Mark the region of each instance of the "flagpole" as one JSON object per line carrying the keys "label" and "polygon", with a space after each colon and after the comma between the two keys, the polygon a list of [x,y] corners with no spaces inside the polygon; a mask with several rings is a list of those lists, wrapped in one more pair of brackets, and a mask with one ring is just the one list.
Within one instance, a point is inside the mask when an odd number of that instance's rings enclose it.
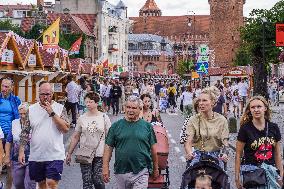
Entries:
{"label": "flagpole", "polygon": [[43,36],[44,32],[45,31],[43,31],[40,36],[35,40],[37,41],[38,40]]}

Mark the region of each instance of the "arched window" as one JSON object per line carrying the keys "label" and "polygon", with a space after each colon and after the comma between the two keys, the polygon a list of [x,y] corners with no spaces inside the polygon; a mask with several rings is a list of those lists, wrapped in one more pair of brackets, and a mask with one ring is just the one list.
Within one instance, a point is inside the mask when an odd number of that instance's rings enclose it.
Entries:
{"label": "arched window", "polygon": [[168,69],[168,73],[171,74],[173,73],[173,66],[170,62],[170,65],[169,63],[167,67]]}
{"label": "arched window", "polygon": [[155,73],[157,69],[157,66],[153,63],[148,63],[145,67],[144,69],[146,73],[147,72]]}

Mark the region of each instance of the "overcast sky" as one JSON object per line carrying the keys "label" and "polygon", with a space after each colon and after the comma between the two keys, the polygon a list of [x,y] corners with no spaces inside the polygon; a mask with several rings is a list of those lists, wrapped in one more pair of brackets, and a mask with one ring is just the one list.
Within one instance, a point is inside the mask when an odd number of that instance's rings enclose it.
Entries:
{"label": "overcast sky", "polygon": [[[155,0],[157,4],[162,11],[163,16],[164,15],[184,15],[188,14],[188,11],[193,11],[197,14],[209,14],[209,7],[208,0],[180,0],[176,1],[170,0]],[[246,0],[246,3],[244,9],[244,16],[248,16],[251,10],[254,9],[270,9],[275,3],[279,1],[280,0]],[[143,6],[146,1],[147,0],[123,0],[128,8],[128,15],[131,16],[138,16],[139,9]],[[0,0],[0,4],[7,4],[9,1],[9,4],[21,3],[26,4],[32,3],[35,4],[37,0]],[[109,2],[116,4],[117,4],[119,0],[109,0]],[[53,1],[54,3],[54,0],[45,0],[48,1]]]}

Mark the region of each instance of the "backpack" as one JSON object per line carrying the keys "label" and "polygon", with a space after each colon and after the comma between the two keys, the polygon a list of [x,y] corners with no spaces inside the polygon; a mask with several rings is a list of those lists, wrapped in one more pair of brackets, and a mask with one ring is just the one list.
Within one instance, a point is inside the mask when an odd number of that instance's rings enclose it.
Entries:
{"label": "backpack", "polygon": [[172,88],[169,92],[169,97],[174,97],[175,93],[174,95],[174,92]]}

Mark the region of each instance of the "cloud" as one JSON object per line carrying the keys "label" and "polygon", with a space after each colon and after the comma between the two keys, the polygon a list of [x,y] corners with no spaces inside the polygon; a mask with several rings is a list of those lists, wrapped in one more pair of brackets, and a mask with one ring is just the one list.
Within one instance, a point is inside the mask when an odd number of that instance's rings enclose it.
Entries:
{"label": "cloud", "polygon": [[[158,6],[162,11],[162,14],[167,16],[172,15],[187,15],[189,10],[193,11],[197,14],[206,14],[206,15],[210,14],[210,7],[208,1],[209,0],[180,0],[176,1],[170,0],[155,0]],[[244,6],[244,16],[248,16],[252,9],[270,9],[272,6],[280,0],[246,0],[246,4]],[[146,1],[147,0],[123,0],[126,5],[127,5],[128,9],[128,15],[131,16],[138,16],[140,8],[142,8]],[[0,4],[12,4],[19,3],[28,4],[32,3],[35,4],[37,0],[0,0]],[[110,2],[114,4],[118,4],[119,0],[107,0]],[[54,2],[56,0],[45,0]]]}

